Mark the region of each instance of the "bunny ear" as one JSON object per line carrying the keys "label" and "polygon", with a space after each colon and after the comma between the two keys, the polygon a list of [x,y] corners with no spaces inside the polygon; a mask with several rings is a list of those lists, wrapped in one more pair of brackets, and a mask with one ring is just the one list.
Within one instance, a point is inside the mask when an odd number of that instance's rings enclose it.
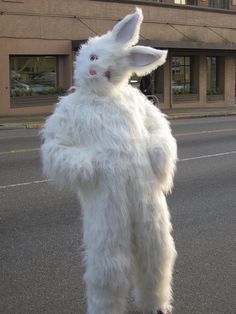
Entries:
{"label": "bunny ear", "polygon": [[130,47],[138,42],[139,38],[140,26],[142,22],[143,18],[142,11],[140,8],[136,8],[136,11],[132,14],[130,14],[126,16],[119,22],[115,25],[112,31],[112,36],[113,34],[116,43]]}
{"label": "bunny ear", "polygon": [[128,57],[128,63],[132,72],[137,74],[140,75],[145,75],[151,72],[156,68],[161,65],[165,63],[168,51],[166,50],[158,50],[153,48],[142,46],[136,46],[129,49],[127,59]]}

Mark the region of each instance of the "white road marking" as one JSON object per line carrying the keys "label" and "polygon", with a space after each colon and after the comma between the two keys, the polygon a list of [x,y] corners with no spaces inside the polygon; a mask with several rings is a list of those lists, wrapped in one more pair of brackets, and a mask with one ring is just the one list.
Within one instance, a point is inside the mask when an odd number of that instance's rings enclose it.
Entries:
{"label": "white road marking", "polygon": [[22,153],[33,152],[38,151],[41,149],[39,148],[29,148],[27,149],[21,149],[13,150],[2,152],[0,152],[0,155],[4,155],[13,154]]}
{"label": "white road marking", "polygon": [[37,184],[44,183],[52,181],[51,179],[46,179],[44,180],[37,181],[25,182],[16,184],[12,184],[3,186],[0,186],[0,189],[4,189],[16,187],[20,186],[24,186],[28,185]]}
{"label": "white road marking", "polygon": [[194,157],[180,159],[179,162],[183,162],[188,161],[200,159],[209,158],[221,156],[235,154],[236,152],[236,151],[229,151],[231,152],[217,153],[218,154],[205,155]]}
{"label": "white road marking", "polygon": [[[236,151],[229,151],[231,152],[217,153],[218,154],[205,155],[194,157],[179,159],[178,163],[179,162],[183,162],[200,159],[216,157],[221,156],[227,155],[236,154]],[[46,180],[33,181],[20,183],[16,184],[12,184],[8,185],[0,186],[0,190],[3,189],[12,188],[16,187],[29,185],[36,184],[46,183],[52,181],[51,179],[44,179]]]}

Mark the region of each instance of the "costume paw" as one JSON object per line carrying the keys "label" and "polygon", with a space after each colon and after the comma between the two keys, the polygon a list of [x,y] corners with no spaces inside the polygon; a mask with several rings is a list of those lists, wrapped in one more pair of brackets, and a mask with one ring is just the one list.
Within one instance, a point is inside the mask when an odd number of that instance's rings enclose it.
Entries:
{"label": "costume paw", "polygon": [[94,179],[94,168],[91,162],[87,161],[86,161],[83,166],[84,167],[80,169],[79,174],[79,181],[83,182],[84,183],[90,181]]}
{"label": "costume paw", "polygon": [[160,175],[165,171],[166,165],[166,158],[164,152],[160,149],[156,148],[152,151],[151,156],[151,164],[153,169],[156,174],[156,175]]}
{"label": "costume paw", "polygon": [[169,314],[171,313],[167,310],[165,311],[157,310],[157,312],[155,313],[160,314]]}

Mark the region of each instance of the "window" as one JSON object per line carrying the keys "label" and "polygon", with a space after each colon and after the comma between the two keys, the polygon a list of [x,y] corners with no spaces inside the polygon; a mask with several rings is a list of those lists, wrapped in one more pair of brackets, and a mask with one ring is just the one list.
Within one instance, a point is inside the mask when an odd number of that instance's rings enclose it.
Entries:
{"label": "window", "polygon": [[129,82],[132,86],[138,88],[139,90],[140,86],[141,77],[140,77],[135,74],[133,74],[129,81]]}
{"label": "window", "polygon": [[207,94],[210,95],[214,95],[223,94],[224,86],[224,63],[221,57],[207,57]]}
{"label": "window", "polygon": [[158,99],[159,103],[163,103],[164,101],[164,67],[162,66],[163,67],[159,67],[154,71],[152,73],[145,76],[139,77],[135,74],[133,74],[129,82],[132,86],[139,89],[144,95],[148,96],[155,95]]}
{"label": "window", "polygon": [[229,0],[209,0],[209,7],[221,9],[229,9]]}
{"label": "window", "polygon": [[191,93],[193,92],[192,85],[192,67],[193,63],[192,61],[192,57],[188,56],[175,56],[177,57],[172,57],[172,90],[173,94],[186,94]]}
{"label": "window", "polygon": [[211,94],[209,93],[214,92],[216,93],[217,89],[217,57],[207,57],[207,94]]}
{"label": "window", "polygon": [[235,90],[235,99],[236,97],[236,57],[235,60],[235,88],[234,86]]}
{"label": "window", "polygon": [[160,103],[164,102],[164,66],[160,66],[162,67],[158,67],[154,72],[154,89],[153,93],[158,97]]}
{"label": "window", "polygon": [[57,56],[10,56],[10,68],[11,90],[11,97],[24,96],[52,94],[58,94],[57,80],[58,82],[57,60]]}
{"label": "window", "polygon": [[[145,0],[143,1],[151,2],[162,3],[164,1],[162,0]],[[143,0],[138,0],[141,1]]]}
{"label": "window", "polygon": [[175,4],[190,5],[198,5],[198,0],[175,0],[174,2]]}
{"label": "window", "polygon": [[[140,1],[151,2],[158,3],[162,3],[166,1],[164,0],[165,1],[161,0],[130,0],[135,2]],[[122,1],[126,1],[124,0],[119,0]]]}

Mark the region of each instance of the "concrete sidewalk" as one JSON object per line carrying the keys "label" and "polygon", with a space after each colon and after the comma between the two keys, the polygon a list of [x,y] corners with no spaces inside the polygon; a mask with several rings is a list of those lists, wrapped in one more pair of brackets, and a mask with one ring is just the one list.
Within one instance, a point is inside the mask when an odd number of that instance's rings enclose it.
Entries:
{"label": "concrete sidewalk", "polygon": [[163,112],[167,114],[169,119],[184,119],[197,118],[210,117],[231,116],[236,116],[236,105],[232,107],[207,108],[194,108],[176,109],[172,109],[162,110]]}
{"label": "concrete sidewalk", "polygon": [[[236,118],[236,106],[232,107],[216,108],[197,108],[175,109],[163,109],[162,111],[167,115],[169,120],[180,119],[202,118],[207,117],[233,116]],[[31,116],[20,116],[4,117],[0,117],[0,129],[7,129],[28,128],[41,128],[44,123],[47,116],[45,115],[33,115]]]}

